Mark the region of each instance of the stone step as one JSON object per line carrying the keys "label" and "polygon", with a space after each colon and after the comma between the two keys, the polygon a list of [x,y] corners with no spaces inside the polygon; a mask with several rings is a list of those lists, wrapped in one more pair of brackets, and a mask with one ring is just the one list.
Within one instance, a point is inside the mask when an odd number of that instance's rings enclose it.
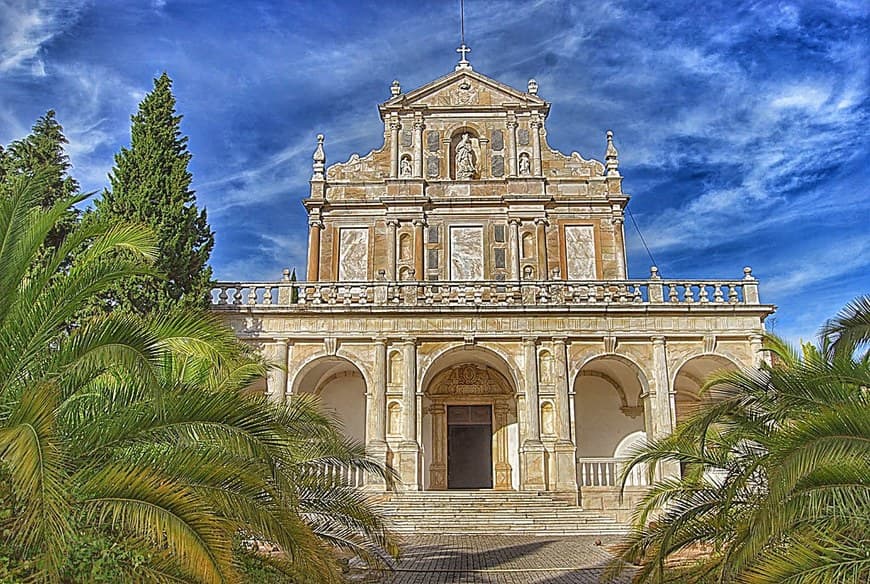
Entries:
{"label": "stone step", "polygon": [[397,533],[485,534],[564,535],[621,534],[626,532],[626,526],[599,512],[583,509],[561,497],[539,493],[479,491],[415,492],[385,494],[376,506],[386,518],[389,526]]}

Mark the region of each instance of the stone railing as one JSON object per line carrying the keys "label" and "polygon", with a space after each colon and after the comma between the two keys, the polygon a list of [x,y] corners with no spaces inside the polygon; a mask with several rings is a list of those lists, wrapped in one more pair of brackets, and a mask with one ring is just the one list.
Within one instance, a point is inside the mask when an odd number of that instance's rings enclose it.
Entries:
{"label": "stone railing", "polygon": [[337,486],[361,488],[366,485],[366,474],[364,470],[357,468],[328,463],[324,463],[312,467],[312,472],[319,478]]}
{"label": "stone railing", "polygon": [[[622,473],[629,459],[607,458],[577,458],[577,479],[579,487],[620,487]],[[632,468],[624,483],[626,487],[648,486],[648,478],[646,465],[640,464]]]}
{"label": "stone railing", "polygon": [[758,283],[747,267],[742,280],[665,280],[658,278],[655,269],[648,280],[578,281],[555,280],[543,281],[422,281],[310,282],[218,282],[212,293],[212,305],[218,309],[230,309],[244,307],[292,306],[307,307],[332,306],[362,307],[377,306],[515,306],[644,304],[673,305],[759,305]]}

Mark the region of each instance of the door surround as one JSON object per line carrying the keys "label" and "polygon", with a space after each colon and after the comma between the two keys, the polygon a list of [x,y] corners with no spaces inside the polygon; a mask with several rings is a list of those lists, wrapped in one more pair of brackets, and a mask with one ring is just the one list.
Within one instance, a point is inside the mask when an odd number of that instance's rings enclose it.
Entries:
{"label": "door surround", "polygon": [[492,432],[493,490],[513,490],[511,466],[508,462],[508,426],[511,418],[516,420],[516,400],[508,382],[499,372],[485,365],[471,362],[455,365],[439,373],[428,386],[426,394],[430,401],[428,411],[431,416],[432,448],[432,461],[429,467],[429,490],[444,490],[448,489],[447,474],[447,405],[488,405],[492,407]]}

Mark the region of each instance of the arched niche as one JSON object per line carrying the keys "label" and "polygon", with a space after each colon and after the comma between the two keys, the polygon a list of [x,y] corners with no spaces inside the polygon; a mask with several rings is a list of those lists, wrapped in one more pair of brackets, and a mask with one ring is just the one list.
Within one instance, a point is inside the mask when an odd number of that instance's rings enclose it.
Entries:
{"label": "arched niche", "polygon": [[477,179],[481,178],[482,161],[480,143],[480,134],[476,129],[466,126],[454,130],[451,136],[450,149],[450,178],[457,180],[466,180]]}

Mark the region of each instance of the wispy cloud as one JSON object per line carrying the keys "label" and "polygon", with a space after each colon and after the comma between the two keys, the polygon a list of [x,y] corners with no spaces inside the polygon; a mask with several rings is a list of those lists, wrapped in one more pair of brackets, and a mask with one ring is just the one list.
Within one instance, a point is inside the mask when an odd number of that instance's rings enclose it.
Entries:
{"label": "wispy cloud", "polygon": [[77,20],[79,10],[85,5],[85,1],[17,0],[0,0],[0,74],[23,70],[37,77],[45,76],[45,66],[41,53],[43,46]]}

